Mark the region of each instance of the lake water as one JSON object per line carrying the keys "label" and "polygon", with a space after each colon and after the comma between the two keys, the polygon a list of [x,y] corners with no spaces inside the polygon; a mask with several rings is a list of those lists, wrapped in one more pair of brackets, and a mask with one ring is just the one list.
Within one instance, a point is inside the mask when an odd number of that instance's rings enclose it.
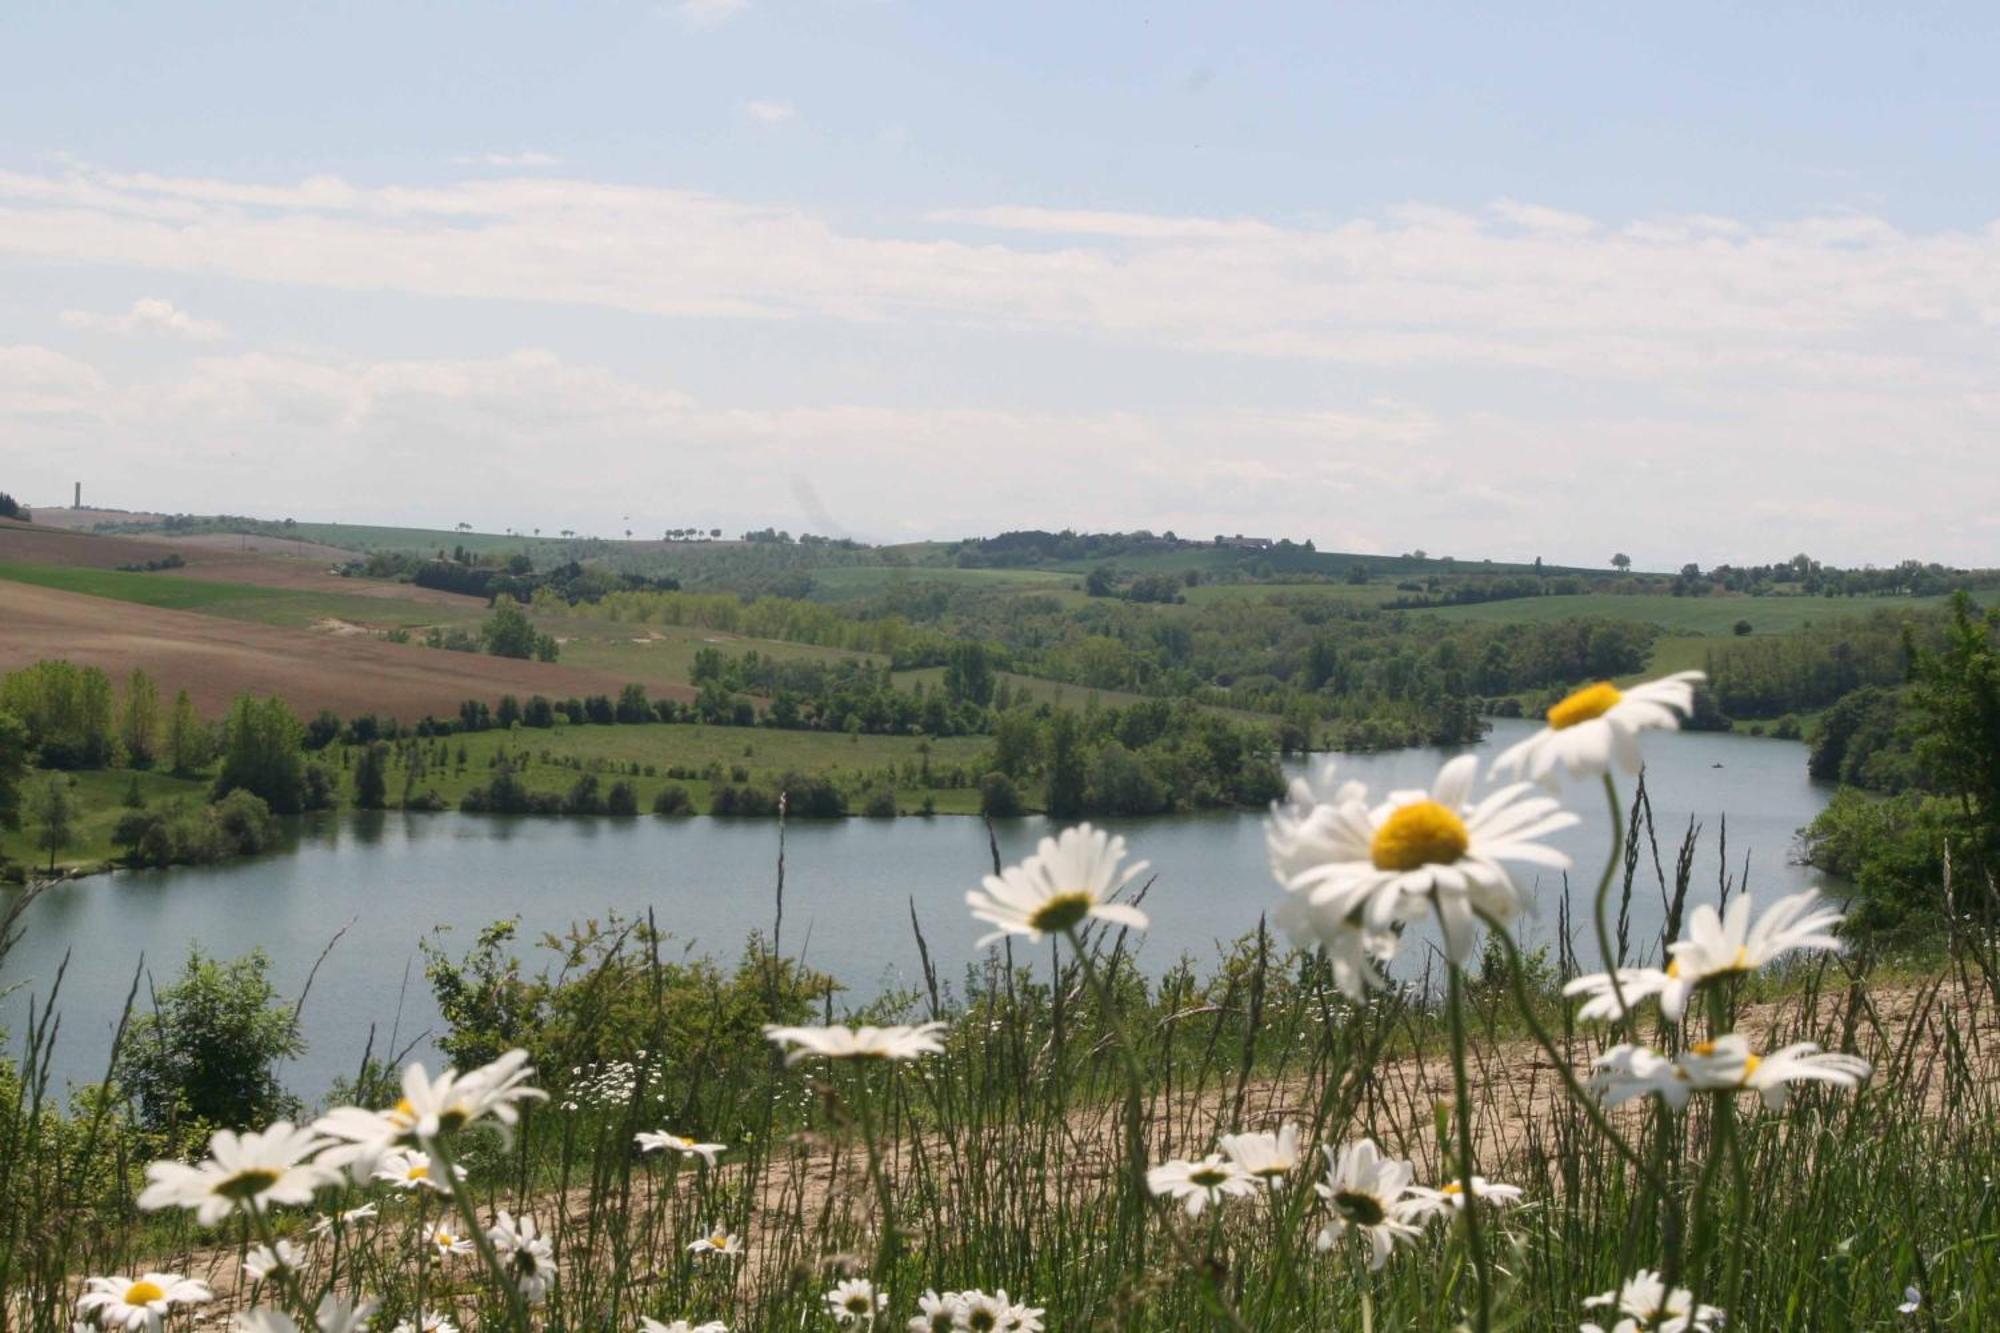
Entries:
{"label": "lake water", "polygon": [[[346,929],[315,977],[301,1015],[309,1050],[284,1073],[289,1087],[310,1100],[355,1066],[374,1023],[378,1054],[394,1029],[404,1045],[438,1023],[415,940],[436,925],[450,926],[446,948],[461,954],[484,923],[517,915],[525,942],[584,918],[653,913],[677,944],[733,962],[751,929],[771,927],[777,826],[765,820],[509,818],[392,813],[348,816],[301,828],[290,851],[226,866],[98,875],[51,891],[31,907],[0,986],[20,986],[0,1004],[0,1019],[18,1045],[31,993],[45,993],[66,950],[72,956],[60,1003],[59,1077],[100,1079],[119,1008],[141,955],[156,986],[177,974],[192,945],[223,959],[263,947],[281,993],[294,997],[336,932]],[[790,824],[786,838],[784,950],[837,977],[859,997],[922,978],[909,918],[913,903],[942,976],[953,981],[979,956],[962,896],[991,865],[985,830],[977,818],[937,817]],[[1789,863],[1795,833],[1825,805],[1830,790],[1808,782],[1802,745],[1730,735],[1677,734],[1648,740],[1649,780],[1666,868],[1691,817],[1705,826],[1692,900],[1713,899],[1720,871],[1717,833],[1726,815],[1729,872],[1764,898],[1813,882],[1811,872]],[[1157,972],[1185,952],[1203,960],[1255,926],[1279,895],[1265,865],[1261,813],[1102,821],[1124,835],[1158,878],[1145,904],[1154,924],[1139,957]],[[1602,865],[1606,822],[1601,791],[1586,784],[1566,792],[1585,822],[1556,840],[1577,859],[1570,894],[1581,904]],[[1365,780],[1373,791],[1427,785],[1446,752],[1422,750],[1337,758],[1343,775]],[[1656,939],[1664,907],[1647,857],[1636,887],[1632,939],[1643,948]],[[1551,939],[1563,878],[1544,875],[1536,885],[1542,914],[1522,928],[1529,942]],[[1015,860],[1050,826],[1031,817],[999,824],[1002,856]],[[1491,755],[1532,729],[1528,723],[1500,721],[1478,751]]]}

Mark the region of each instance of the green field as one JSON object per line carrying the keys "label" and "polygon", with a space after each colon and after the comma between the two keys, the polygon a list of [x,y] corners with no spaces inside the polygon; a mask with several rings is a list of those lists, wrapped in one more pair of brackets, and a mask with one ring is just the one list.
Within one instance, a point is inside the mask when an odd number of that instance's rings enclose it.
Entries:
{"label": "green field", "polygon": [[0,579],[164,609],[187,611],[252,622],[306,629],[324,619],[341,619],[378,628],[474,623],[484,611],[469,604],[465,609],[391,598],[194,579],[175,575],[0,561]]}
{"label": "green field", "polygon": [[698,627],[623,623],[588,617],[537,617],[538,626],[562,640],[560,662],[613,673],[625,679],[651,684],[690,685],[695,654],[704,647],[714,648],[730,658],[751,651],[779,660],[876,661],[873,655],[822,646],[740,636]]}
{"label": "green field", "polygon": [[1747,620],[1756,634],[1788,633],[1808,624],[1867,614],[1879,610],[1926,610],[1945,605],[1947,597],[1862,597],[1818,598],[1799,596],[1721,596],[1686,597],[1595,594],[1514,599],[1418,610],[1408,614],[1487,623],[1544,623],[1587,616],[1647,621],[1678,635],[1729,635],[1738,620]]}
{"label": "green field", "polygon": [[988,569],[963,569],[947,565],[846,565],[812,569],[813,596],[821,601],[871,597],[896,588],[934,584],[1018,592],[1060,592],[1077,590],[1081,581],[1078,575],[1044,570]]}
{"label": "green field", "polygon": [[[70,772],[31,771],[22,784],[23,804],[34,788],[52,780],[69,784],[71,795],[82,813],[74,826],[73,843],[55,857],[59,866],[94,868],[118,854],[110,835],[127,808],[123,803],[135,775],[142,799],[150,806],[177,799],[206,800],[208,785],[206,778],[177,778],[156,772],[119,769]],[[33,846],[37,829],[24,817],[21,830],[0,829],[0,857],[30,865],[48,866],[48,853]]]}

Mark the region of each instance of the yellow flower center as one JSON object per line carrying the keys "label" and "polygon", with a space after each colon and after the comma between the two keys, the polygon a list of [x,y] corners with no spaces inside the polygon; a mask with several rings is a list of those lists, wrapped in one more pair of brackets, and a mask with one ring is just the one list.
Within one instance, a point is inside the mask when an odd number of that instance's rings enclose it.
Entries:
{"label": "yellow flower center", "polygon": [[1665,975],[1674,979],[1678,979],[1680,975],[1680,965],[1679,960],[1677,957],[1669,961],[1665,970]]}
{"label": "yellow flower center", "polygon": [[1189,1177],[1190,1182],[1199,1186],[1212,1189],[1225,1183],[1229,1178],[1227,1171],[1218,1167],[1202,1167],[1190,1172]]}
{"label": "yellow flower center", "polygon": [[444,1231],[435,1232],[436,1243],[442,1248],[448,1248],[456,1243],[456,1237],[451,1233]]}
{"label": "yellow flower center", "polygon": [[1036,929],[1048,933],[1057,933],[1071,929],[1084,919],[1094,902],[1093,895],[1081,890],[1055,894],[1040,906],[1029,919],[1029,924]]}
{"label": "yellow flower center", "polygon": [[1744,1079],[1745,1083],[1753,1075],[1762,1063],[1762,1057],[1755,1054],[1746,1055],[1744,1070]]}
{"label": "yellow flower center", "polygon": [[406,1119],[413,1119],[415,1115],[415,1108],[407,1098],[399,1098],[392,1109],[393,1113]]}
{"label": "yellow flower center", "polygon": [[1410,871],[1428,864],[1449,864],[1461,858],[1468,849],[1470,841],[1468,830],[1459,815],[1438,802],[1425,800],[1402,806],[1389,815],[1371,841],[1371,860],[1379,870]]}
{"label": "yellow flower center", "polygon": [[430,1175],[429,1165],[411,1165],[406,1174],[406,1178],[414,1181],[428,1179]]}
{"label": "yellow flower center", "polygon": [[1378,1225],[1387,1217],[1387,1210],[1379,1199],[1372,1195],[1360,1192],[1340,1191],[1333,1196],[1333,1204],[1346,1220],[1359,1226],[1370,1227]]}
{"label": "yellow flower center", "polygon": [[239,1200],[245,1200],[256,1197],[276,1184],[281,1174],[272,1168],[246,1168],[217,1183],[213,1188],[213,1192],[223,1197]]}
{"label": "yellow flower center", "polygon": [[1548,710],[1547,717],[1551,729],[1561,730],[1601,717],[1622,701],[1622,692],[1608,682],[1598,682],[1570,694]]}
{"label": "yellow flower center", "polygon": [[1442,1188],[1440,1192],[1448,1196],[1458,1195],[1464,1193],[1463,1186],[1457,1181],[1447,1182]]}
{"label": "yellow flower center", "polygon": [[126,1290],[123,1297],[124,1304],[136,1305],[165,1299],[166,1293],[162,1287],[150,1281],[144,1279],[133,1282]]}
{"label": "yellow flower center", "polygon": [[708,1243],[711,1247],[717,1250],[723,1250],[727,1248],[728,1242],[728,1236],[721,1234],[717,1234],[709,1238]]}
{"label": "yellow flower center", "polygon": [[971,1329],[980,1331],[991,1330],[996,1327],[995,1317],[990,1310],[978,1309],[970,1313],[967,1326]]}

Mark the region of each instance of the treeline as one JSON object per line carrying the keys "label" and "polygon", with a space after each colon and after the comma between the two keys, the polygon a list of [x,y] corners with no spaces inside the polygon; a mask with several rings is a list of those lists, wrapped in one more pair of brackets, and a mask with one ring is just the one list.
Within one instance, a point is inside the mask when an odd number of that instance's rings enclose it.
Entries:
{"label": "treeline", "polygon": [[1270,728],[1237,722],[1185,701],[1147,700],[1121,708],[1056,709],[1047,705],[1011,708],[995,717],[990,774],[981,781],[982,808],[995,816],[1023,813],[1031,791],[1040,790],[1042,808],[1055,819],[1088,814],[1156,814],[1200,809],[1262,806],[1282,794],[1284,785]]}
{"label": "treeline", "polygon": [[[556,662],[560,655],[560,644],[553,636],[536,630],[520,603],[503,596],[476,633],[457,627],[432,626],[423,639],[424,646],[443,650],[474,653],[483,651],[491,655],[525,660],[529,658],[545,662]],[[408,630],[397,629],[385,633],[394,642],[409,642]]]}
{"label": "treeline", "polygon": [[990,657],[982,644],[956,644],[948,653],[945,677],[938,689],[928,689],[921,681],[910,691],[896,687],[890,665],[876,666],[862,659],[824,660],[781,658],[753,650],[731,657],[710,646],[696,651],[690,679],[700,692],[692,707],[701,721],[730,722],[743,718],[744,694],[762,695],[771,701],[760,720],[780,729],[876,734],[949,736],[985,733],[991,724],[987,706],[1000,697],[1000,707],[1011,703],[1011,689],[997,681]]}
{"label": "treeline", "polygon": [[1705,656],[1711,691],[1721,712],[1733,718],[1771,718],[1828,707],[1854,691],[1869,686],[1893,686],[1903,681],[1910,666],[1905,633],[1935,637],[1944,619],[1937,612],[1881,611],[1863,617],[1843,617],[1805,626],[1790,634],[1718,641]]}
{"label": "treeline", "polygon": [[573,559],[539,572],[528,554],[476,553],[461,547],[427,558],[404,552],[378,551],[342,567],[342,573],[409,582],[418,586],[486,598],[490,603],[506,597],[527,604],[542,594],[567,606],[595,602],[614,591],[672,591],[681,586],[674,577],[616,572],[597,564],[585,565]]}
{"label": "treeline", "polygon": [[593,606],[576,608],[583,614],[601,616],[617,623],[687,626],[746,636],[821,646],[888,657],[895,669],[940,665],[947,657],[954,640],[940,632],[915,628],[898,615],[855,615],[796,598],[761,596],[747,600],[732,593],[681,592],[611,593]]}

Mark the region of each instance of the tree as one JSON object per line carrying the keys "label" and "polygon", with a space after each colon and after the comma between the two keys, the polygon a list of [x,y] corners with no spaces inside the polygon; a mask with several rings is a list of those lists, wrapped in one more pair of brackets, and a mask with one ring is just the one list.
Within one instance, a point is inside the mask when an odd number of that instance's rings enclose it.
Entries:
{"label": "tree", "polygon": [[171,770],[176,774],[185,774],[207,763],[210,756],[209,737],[195,710],[187,690],[183,689],[177,692],[167,727],[166,754]]}
{"label": "tree", "polygon": [[363,748],[356,763],[353,779],[354,805],[359,809],[382,809],[386,804],[387,768],[390,749],[385,742],[374,741]]}
{"label": "tree", "polygon": [[0,683],[0,707],[12,712],[26,727],[42,766],[56,768],[89,768],[102,766],[111,759],[115,744],[113,691],[109,678],[100,668],[78,666],[65,660],[43,660],[7,675]]}
{"label": "tree", "polygon": [[481,637],[489,654],[518,659],[527,659],[536,655],[536,632],[519,602],[503,597],[497,602],[493,613],[481,626]]}
{"label": "tree", "polygon": [[1612,557],[1610,562],[1613,568],[1622,573],[1629,570],[1632,562],[1629,555],[1619,552]]}
{"label": "tree", "polygon": [[10,712],[0,711],[0,828],[15,829],[20,828],[20,787],[27,774],[30,746],[26,727]]}
{"label": "tree", "polygon": [[8,493],[0,492],[0,517],[22,521],[31,521],[31,513]]}
{"label": "tree", "polygon": [[136,768],[150,768],[159,756],[160,709],[157,688],[152,680],[143,670],[135,669],[128,680],[120,726],[120,737],[130,764]]}
{"label": "tree", "polygon": [[221,767],[213,787],[213,798],[219,799],[234,789],[244,789],[262,798],[276,814],[297,814],[305,807],[303,728],[282,699],[272,696],[260,700],[247,695],[238,698],[226,723]]}
{"label": "tree", "polygon": [[36,826],[34,846],[49,853],[48,871],[52,876],[55,870],[57,854],[71,845],[74,835],[74,823],[77,813],[76,803],[69,790],[68,779],[51,774],[44,785],[31,790],[28,803],[28,817]]}
{"label": "tree", "polygon": [[268,958],[259,950],[227,963],[208,959],[195,949],[179,979],[159,993],[154,1011],[134,1018],[127,1051],[120,1063],[121,1080],[137,1095],[144,1124],[158,1131],[177,1131],[182,1141],[196,1141],[210,1129],[260,1127],[296,1109],[279,1082],[276,1064],[305,1050],[293,1008],[278,1001],[268,977]]}
{"label": "tree", "polygon": [[967,701],[983,706],[991,702],[994,688],[994,676],[984,644],[975,640],[955,644],[948,656],[944,678],[945,693],[954,701]]}
{"label": "tree", "polygon": [[1071,819],[1084,811],[1087,791],[1087,771],[1080,728],[1073,713],[1060,710],[1051,717],[1048,730],[1047,788],[1044,807],[1053,819]]}

